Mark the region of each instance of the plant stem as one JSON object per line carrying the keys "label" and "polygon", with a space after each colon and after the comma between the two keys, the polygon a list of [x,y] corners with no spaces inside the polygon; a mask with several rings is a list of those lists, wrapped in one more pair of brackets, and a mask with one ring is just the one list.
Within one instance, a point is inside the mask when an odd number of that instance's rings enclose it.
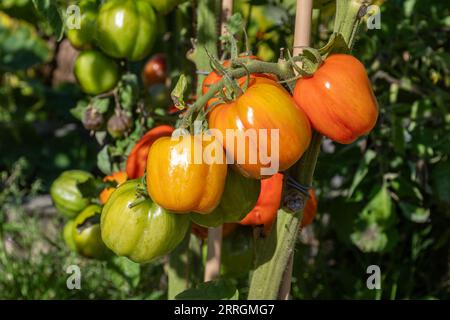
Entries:
{"label": "plant stem", "polygon": [[[256,239],[256,262],[257,268],[254,272],[251,281],[248,296],[248,300],[269,299],[276,299],[279,297],[281,284],[284,274],[287,268],[290,257],[294,249],[303,209],[308,197],[299,191],[298,200],[301,204],[299,210],[293,212],[289,210],[283,209],[279,210],[275,220],[273,229],[267,238]],[[335,28],[334,32],[340,32],[351,48],[360,18],[358,14],[361,6],[368,1],[348,0],[337,0],[337,6],[339,9],[336,14]],[[312,139],[310,146],[301,159],[290,171],[300,184],[307,186],[311,185],[320,148],[322,136],[315,132]]]}

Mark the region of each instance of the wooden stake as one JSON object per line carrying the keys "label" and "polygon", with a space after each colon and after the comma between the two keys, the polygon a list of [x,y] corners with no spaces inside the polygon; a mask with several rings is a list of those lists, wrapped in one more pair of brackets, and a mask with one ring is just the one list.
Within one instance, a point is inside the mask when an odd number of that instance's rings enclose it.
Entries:
{"label": "wooden stake", "polygon": [[226,31],[225,28],[227,20],[228,21],[232,14],[233,10],[233,0],[222,0],[222,6],[221,25],[221,35],[224,35]]}
{"label": "wooden stake", "polygon": [[[216,228],[210,228],[208,231],[208,245],[207,261],[205,266],[204,281],[210,281],[220,276],[221,255],[222,239],[223,228],[220,226]],[[222,36],[226,31],[225,26],[231,15],[233,11],[233,0],[222,0],[221,30]]]}
{"label": "wooden stake", "polygon": [[[312,10],[312,0],[297,0],[295,24],[294,42],[293,55],[296,56],[302,52],[302,47],[310,45],[311,24]],[[292,252],[291,256],[284,274],[282,283],[280,289],[279,298],[285,300],[289,299],[291,287],[293,266],[293,258],[294,252]]]}
{"label": "wooden stake", "polygon": [[220,276],[221,255],[222,237],[223,230],[222,226],[220,226],[216,228],[210,228],[208,231],[208,235],[207,248],[208,246],[207,261],[205,267],[204,281],[211,281]]}

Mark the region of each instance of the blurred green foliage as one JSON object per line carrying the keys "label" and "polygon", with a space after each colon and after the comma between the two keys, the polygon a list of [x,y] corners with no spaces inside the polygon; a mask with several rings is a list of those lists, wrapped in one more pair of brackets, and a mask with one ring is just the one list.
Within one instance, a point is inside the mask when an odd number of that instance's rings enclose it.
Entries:
{"label": "blurred green foliage", "polygon": [[[381,8],[381,29],[369,29],[363,24],[353,52],[366,66],[380,106],[380,117],[375,131],[351,145],[337,145],[325,139],[316,172],[314,186],[319,197],[319,213],[314,224],[304,230],[296,251],[292,290],[293,298],[413,299],[450,298],[449,266],[450,168],[448,157],[450,153],[450,54],[448,50],[450,8],[444,1],[433,0],[375,1]],[[118,257],[110,262],[91,261],[76,256],[64,247],[61,233],[64,221],[53,214],[30,212],[23,207],[33,197],[47,193],[53,179],[66,169],[85,169],[97,174],[114,170],[106,167],[110,158],[128,152],[130,141],[100,144],[82,126],[78,118],[88,103],[75,83],[51,84],[58,47],[54,39],[55,30],[30,0],[4,0],[0,5],[0,298],[86,299],[101,298],[133,298],[164,299],[167,285],[162,261],[141,267]],[[262,59],[275,61],[281,47],[291,47],[295,5],[295,0],[239,0],[235,5],[246,21],[251,48]],[[182,72],[189,74],[188,82],[191,87],[195,77],[192,64],[185,58],[193,31],[189,5],[185,5],[162,22],[157,48],[168,55],[172,84]],[[331,33],[335,1],[314,1],[312,44],[316,47],[324,46]],[[65,269],[73,263],[82,267],[82,290],[67,290]],[[136,79],[125,76],[120,97],[127,108],[133,108]],[[368,290],[366,268],[377,264],[381,270],[381,290]],[[134,140],[145,127],[166,120],[166,113],[157,111],[151,121],[140,128],[137,123]],[[130,71],[139,75],[142,63],[128,65]],[[96,106],[106,112],[105,101],[98,101]]]}

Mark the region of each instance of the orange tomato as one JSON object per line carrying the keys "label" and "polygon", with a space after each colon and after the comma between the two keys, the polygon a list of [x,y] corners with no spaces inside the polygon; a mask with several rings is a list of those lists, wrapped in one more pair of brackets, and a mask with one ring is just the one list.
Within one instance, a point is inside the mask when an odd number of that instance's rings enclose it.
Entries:
{"label": "orange tomato", "polygon": [[[309,121],[303,111],[299,108],[286,90],[275,81],[266,78],[257,77],[250,79],[249,88],[234,102],[217,106],[210,112],[208,120],[210,129],[220,130],[221,135],[218,135],[230,158],[234,159],[234,163],[240,172],[247,177],[260,179],[274,174],[268,174],[261,171],[279,162],[274,171],[283,171],[289,168],[299,159],[310,144],[311,132]],[[235,134],[228,140],[227,135],[227,129],[233,129]],[[267,137],[266,141],[261,138]]]}
{"label": "orange tomato", "polygon": [[283,180],[283,174],[279,173],[267,179],[261,180],[261,191],[259,197],[255,206],[239,224],[246,225],[271,225],[272,222],[280,206],[281,198],[282,194]]}
{"label": "orange tomato", "polygon": [[[213,137],[204,135],[181,135],[177,137],[162,137],[155,141],[149,151],[147,162],[147,191],[153,201],[164,208],[176,213],[184,213],[195,212],[203,214],[211,213],[219,204],[224,188],[227,171],[226,159],[221,145],[218,140]],[[213,157],[211,161],[205,161],[205,154],[209,154]]]}
{"label": "orange tomato", "polygon": [[[255,206],[240,223],[243,225],[250,225],[254,226],[263,224],[266,231],[270,230],[281,203],[282,190],[283,186],[283,174],[279,173],[268,179],[261,180],[261,193]],[[309,193],[309,198],[304,209],[303,216],[300,227],[302,228],[312,223],[317,211],[318,202],[314,190],[310,188]]]}
{"label": "orange tomato", "polygon": [[303,212],[303,215],[300,227],[302,228],[307,226],[311,224],[317,212],[318,203],[317,198],[313,189],[309,189],[309,197]]}
{"label": "orange tomato", "polygon": [[154,128],[148,131],[135,145],[131,151],[128,157],[126,165],[126,173],[130,179],[136,179],[143,176],[145,171],[147,160],[148,153],[150,148],[154,141],[161,137],[166,136],[170,136],[175,128],[167,125],[162,125]]}
{"label": "orange tomato", "polygon": [[[207,239],[208,237],[208,228],[200,226],[194,223],[192,223],[192,233],[199,238],[203,240]],[[227,223],[223,224],[222,238],[224,238],[231,234],[237,227],[239,225],[236,223]]]}
{"label": "orange tomato", "polygon": [[126,181],[127,181],[127,173],[125,172],[116,172],[111,175],[104,177],[103,181],[106,182],[110,181],[116,183],[116,187],[112,187],[104,188],[101,192],[99,196],[99,201],[100,199],[101,204],[105,204],[108,200],[110,196],[118,186],[119,186]]}
{"label": "orange tomato", "polygon": [[363,64],[352,55],[336,54],[327,58],[324,63],[313,76],[299,79],[296,84],[294,91],[294,99],[307,115],[316,130],[338,143],[347,144],[351,143],[361,136],[369,133],[375,125],[378,117],[378,106]]}

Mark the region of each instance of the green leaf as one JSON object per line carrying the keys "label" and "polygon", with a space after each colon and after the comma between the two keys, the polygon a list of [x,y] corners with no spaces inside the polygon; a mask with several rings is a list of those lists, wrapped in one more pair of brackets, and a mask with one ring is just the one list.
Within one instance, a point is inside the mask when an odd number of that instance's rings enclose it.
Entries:
{"label": "green leaf", "polygon": [[110,156],[109,150],[110,146],[106,144],[98,154],[97,157],[97,165],[101,172],[102,171],[105,175],[109,175],[112,174],[113,170],[112,164],[112,160]]}
{"label": "green leaf", "polygon": [[64,26],[63,15],[58,6],[54,3],[49,0],[33,0],[33,3],[36,9],[43,18],[44,20],[52,29],[57,41],[61,40],[64,34]]}
{"label": "green leaf", "polygon": [[99,113],[103,114],[107,112],[109,108],[110,100],[111,99],[105,98],[100,98],[102,99],[96,98],[95,98],[91,101],[94,109],[96,109]]}
{"label": "green leaf", "polygon": [[35,7],[38,12],[45,12],[50,7],[51,3],[51,1],[49,0],[33,0],[33,3]]}
{"label": "green leaf", "polygon": [[112,272],[110,273],[111,279],[116,288],[123,290],[129,290],[136,287],[139,283],[140,277],[140,265],[124,257],[113,257],[109,262],[109,266]]}
{"label": "green leaf", "polygon": [[350,237],[353,243],[363,252],[379,252],[388,251],[392,249],[398,241],[398,234],[396,230],[392,228],[385,231],[382,227],[375,223],[368,224],[363,228],[359,229],[352,233]]}
{"label": "green leaf", "polygon": [[135,104],[137,102],[139,91],[138,79],[136,75],[131,73],[128,73],[123,76],[119,85],[119,93],[120,103],[123,108],[128,110],[132,110],[132,108]]}
{"label": "green leaf", "polygon": [[348,192],[348,198],[350,198],[353,194],[355,190],[364,179],[367,174],[368,173],[370,164],[375,157],[376,157],[376,153],[372,150],[371,151],[370,149],[366,151],[364,155],[363,160],[360,164],[353,178],[353,180],[350,188]]}
{"label": "green leaf", "polygon": [[182,110],[186,107],[184,98],[184,94],[187,89],[187,80],[185,75],[181,74],[179,78],[175,87],[171,93],[171,97],[173,101],[175,106],[179,109]]}
{"label": "green leaf", "polygon": [[63,37],[64,33],[64,23],[62,14],[58,7],[56,5],[52,4],[49,8],[46,15],[48,22],[52,29],[57,41],[61,41]]}
{"label": "green leaf", "polygon": [[77,103],[76,107],[70,109],[70,113],[77,119],[81,121],[82,121],[84,115],[86,110],[89,105],[88,101],[84,100],[79,100]]}
{"label": "green leaf", "polygon": [[227,28],[228,32],[232,35],[235,35],[243,30],[245,22],[241,14],[239,13],[234,13],[230,18],[227,23]]}
{"label": "green leaf", "polygon": [[352,234],[351,232],[350,237],[353,244],[357,246],[362,252],[374,252],[389,251],[395,246],[398,241],[398,233],[394,227],[394,223],[396,220],[394,213],[391,196],[385,184],[383,184],[370,201],[363,209],[356,221],[354,221]]}
{"label": "green leaf", "polygon": [[370,222],[377,223],[382,225],[387,226],[391,225],[395,220],[395,216],[393,213],[392,200],[387,188],[384,184],[372,199],[366,206],[361,213],[360,217],[365,220]]}
{"label": "green leaf", "polygon": [[177,300],[238,300],[238,292],[236,288],[230,280],[224,279],[220,279],[218,280],[210,281],[199,284],[197,288],[192,288],[184,291],[179,294],[174,298]]}
{"label": "green leaf", "polygon": [[425,208],[419,207],[419,206],[404,202],[400,202],[399,205],[405,217],[406,217],[411,221],[417,223],[423,223],[428,221],[430,214],[430,210]]}

